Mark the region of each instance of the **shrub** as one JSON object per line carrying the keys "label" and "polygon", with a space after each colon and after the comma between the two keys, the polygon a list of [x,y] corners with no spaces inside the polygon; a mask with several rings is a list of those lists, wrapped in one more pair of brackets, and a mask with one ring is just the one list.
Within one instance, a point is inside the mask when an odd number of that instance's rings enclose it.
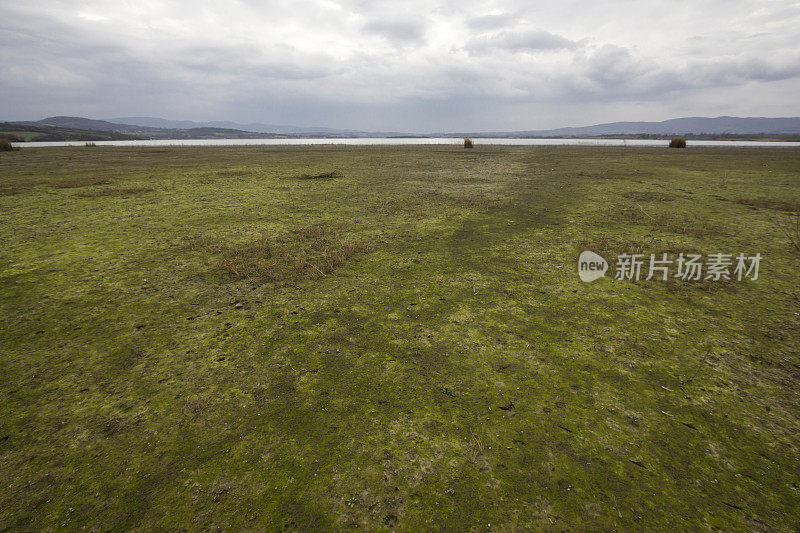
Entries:
{"label": "shrub", "polygon": [[669,147],[672,148],[686,148],[686,139],[683,137],[674,137],[670,140]]}
{"label": "shrub", "polygon": [[473,143],[471,139],[472,138],[466,137],[464,139],[464,148],[473,148]]}
{"label": "shrub", "polygon": [[19,148],[12,145],[8,139],[4,138],[0,138],[0,151],[12,151],[19,150]]}
{"label": "shrub", "polygon": [[86,142],[85,145],[87,147],[95,147],[97,146],[95,142]]}

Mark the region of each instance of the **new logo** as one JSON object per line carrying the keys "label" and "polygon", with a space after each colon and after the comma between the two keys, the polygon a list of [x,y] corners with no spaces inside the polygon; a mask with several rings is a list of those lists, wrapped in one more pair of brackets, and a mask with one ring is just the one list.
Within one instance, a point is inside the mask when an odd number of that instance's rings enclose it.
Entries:
{"label": "new logo", "polygon": [[578,261],[578,271],[580,279],[584,282],[591,282],[603,277],[608,269],[608,264],[603,257],[591,251],[583,251],[580,255]]}

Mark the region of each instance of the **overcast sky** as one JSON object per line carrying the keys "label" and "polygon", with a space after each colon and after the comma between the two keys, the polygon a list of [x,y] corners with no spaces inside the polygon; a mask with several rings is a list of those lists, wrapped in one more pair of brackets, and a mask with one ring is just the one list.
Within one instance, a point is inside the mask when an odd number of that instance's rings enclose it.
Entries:
{"label": "overcast sky", "polygon": [[800,116],[800,1],[647,1],[397,0],[163,1],[157,0],[113,1],[0,0],[0,120],[38,119],[55,114],[102,118],[138,116],[420,132],[535,129],[623,120],[661,120],[683,116]]}

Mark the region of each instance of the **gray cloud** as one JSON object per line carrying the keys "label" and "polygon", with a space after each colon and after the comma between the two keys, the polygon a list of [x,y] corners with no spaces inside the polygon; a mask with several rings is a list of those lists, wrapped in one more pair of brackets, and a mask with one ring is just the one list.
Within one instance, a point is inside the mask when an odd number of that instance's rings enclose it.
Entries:
{"label": "gray cloud", "polygon": [[268,54],[252,46],[244,45],[239,47],[228,49],[222,49],[210,47],[190,47],[180,50],[175,59],[175,68],[187,71],[192,71],[202,76],[210,72],[244,80],[256,79],[311,80],[326,77],[335,71],[331,58],[323,54],[304,54],[290,46],[278,45]]}
{"label": "gray cloud", "polygon": [[658,0],[591,2],[567,0],[549,6],[516,0],[409,0],[405,2],[353,0],[243,0],[233,3],[152,0],[144,3],[109,3],[99,0],[41,0],[34,3],[6,3],[0,25],[0,119],[31,119],[60,113],[99,117],[146,115],[201,120],[223,119],[369,129],[421,131],[533,129],[612,120],[657,120],[679,115],[728,114],[798,115],[796,95],[800,90],[800,54],[795,45],[800,30],[800,11],[795,2],[776,0],[757,9],[743,0],[710,0],[667,10]]}
{"label": "gray cloud", "polygon": [[569,49],[577,47],[577,43],[566,38],[540,29],[531,29],[533,30],[511,32],[505,31],[489,37],[478,37],[469,40],[465,48],[471,53],[481,53],[498,49],[513,51],[539,51]]}
{"label": "gray cloud", "polygon": [[425,35],[426,25],[424,21],[407,19],[406,20],[390,19],[374,19],[364,24],[363,29],[365,32],[378,35],[385,38],[391,42],[398,43],[417,43],[422,41]]}

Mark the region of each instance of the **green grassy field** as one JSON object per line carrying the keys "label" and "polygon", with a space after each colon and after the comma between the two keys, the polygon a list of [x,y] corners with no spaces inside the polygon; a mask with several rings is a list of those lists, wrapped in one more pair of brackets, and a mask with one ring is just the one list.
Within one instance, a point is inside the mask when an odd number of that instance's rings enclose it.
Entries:
{"label": "green grassy field", "polygon": [[[457,147],[318,147],[52,148],[0,153],[0,530],[158,530],[522,530],[647,529],[785,531],[800,529],[800,257],[778,225],[800,201],[800,151],[788,149],[477,147],[473,151]],[[618,253],[762,253],[757,281],[579,281],[576,257],[588,248],[612,262]],[[331,179],[302,178],[336,170]]]}

